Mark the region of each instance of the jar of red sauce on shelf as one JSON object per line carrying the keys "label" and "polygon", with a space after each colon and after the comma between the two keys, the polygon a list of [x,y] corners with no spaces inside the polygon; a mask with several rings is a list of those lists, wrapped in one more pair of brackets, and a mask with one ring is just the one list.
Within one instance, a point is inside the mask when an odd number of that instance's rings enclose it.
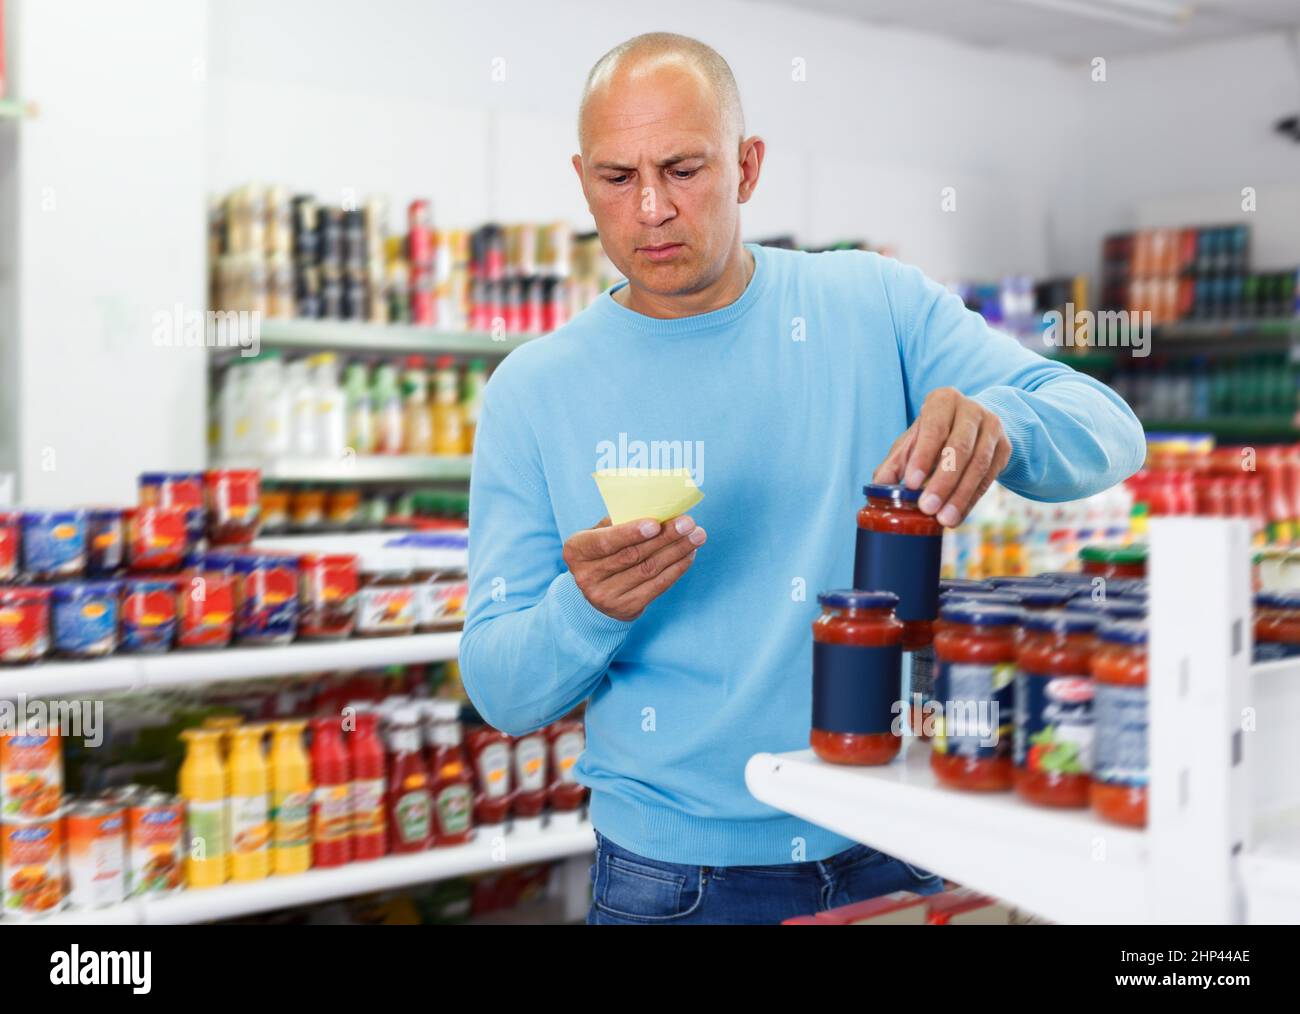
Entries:
{"label": "jar of red sauce on shelf", "polygon": [[1017,654],[1013,754],[1016,790],[1021,797],[1040,806],[1087,808],[1094,736],[1092,708],[1093,694],[1090,661],[1096,643],[1095,631],[1101,619],[1093,614],[1058,611],[1025,612]]}
{"label": "jar of red sauce on shelf", "polygon": [[214,545],[250,544],[258,535],[261,521],[260,472],[255,469],[211,469],[205,475],[205,488],[208,517],[208,537]]}
{"label": "jar of red sauce on shelf", "polygon": [[1096,575],[1106,578],[1135,578],[1142,579],[1146,577],[1147,547],[1139,542],[1125,546],[1085,546],[1079,553],[1082,573],[1086,575]]}
{"label": "jar of red sauce on shelf", "polygon": [[1300,655],[1300,592],[1266,592],[1255,595],[1254,636],[1253,662],[1271,661]]}
{"label": "jar of red sauce on shelf", "polygon": [[817,597],[823,612],[812,625],[813,643],[811,748],[819,758],[830,763],[862,765],[888,764],[900,751],[901,740],[894,723],[902,693],[902,650],[903,624],[894,616],[899,596],[889,591],[842,590],[823,592]]}
{"label": "jar of red sauce on shelf", "polygon": [[304,639],[338,639],[350,636],[355,626],[357,609],[358,565],[356,556],[351,554],[308,553],[299,557],[299,581],[300,599],[299,636]]}
{"label": "jar of red sauce on shelf", "polygon": [[1148,752],[1148,689],[1147,628],[1143,622],[1121,621],[1102,625],[1097,631],[1098,643],[1091,660],[1091,670],[1094,681],[1094,714],[1096,745],[1090,799],[1093,810],[1104,819],[1129,826],[1145,827],[1147,818]]}
{"label": "jar of red sauce on shelf", "polygon": [[18,664],[38,661],[48,653],[50,645],[50,625],[51,589],[44,587],[0,587],[0,664]]}
{"label": "jar of red sauce on shelf", "polygon": [[234,583],[231,575],[216,570],[195,572],[177,577],[177,613],[178,617],[176,647],[184,649],[213,649],[226,647],[232,639],[234,626]]}
{"label": "jar of red sauce on shelf", "polygon": [[891,484],[867,484],[864,488],[868,503],[858,511],[854,575],[854,588],[890,591],[898,597],[896,616],[903,625],[902,649],[910,652],[930,644],[933,638],[932,624],[937,615],[943,527],[931,516],[922,513],[917,505],[922,491]]}
{"label": "jar of red sauce on shelf", "polygon": [[554,722],[545,729],[550,751],[550,784],[547,791],[547,802],[552,811],[563,812],[579,810],[586,797],[587,787],[579,783],[576,778],[575,766],[585,747],[585,723],[579,718],[566,718]]}
{"label": "jar of red sauce on shelf", "polygon": [[233,556],[235,580],[235,614],[234,637],[239,644],[283,644],[291,642],[297,632],[298,612],[298,562],[293,556],[269,553],[248,553]]}
{"label": "jar of red sauce on shelf", "polygon": [[191,545],[187,525],[190,520],[190,508],[151,506],[141,506],[127,511],[127,560],[132,570],[141,571],[173,570],[181,566]]}
{"label": "jar of red sauce on shelf", "polygon": [[467,731],[466,743],[475,777],[474,824],[481,829],[502,825],[510,814],[512,793],[510,737],[500,731],[485,725]]}
{"label": "jar of red sauce on shelf", "polygon": [[21,539],[21,515],[13,512],[0,512],[0,583],[14,580],[19,572],[19,562]]}
{"label": "jar of red sauce on shelf", "polygon": [[1014,679],[1018,627],[1022,614],[1018,608],[979,601],[960,601],[943,605],[940,616],[942,622],[934,640],[938,664],[935,685],[931,767],[937,779],[950,788],[984,791],[1012,789],[1011,737],[1014,715]]}

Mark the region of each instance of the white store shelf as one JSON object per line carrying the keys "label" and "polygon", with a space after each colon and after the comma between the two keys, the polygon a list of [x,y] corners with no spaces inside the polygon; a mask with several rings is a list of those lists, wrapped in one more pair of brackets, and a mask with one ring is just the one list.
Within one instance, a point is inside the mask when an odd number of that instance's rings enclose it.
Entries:
{"label": "white store shelf", "polygon": [[301,482],[380,482],[467,481],[470,475],[471,455],[350,455],[339,459],[325,458],[303,458],[255,459],[213,462],[213,468],[255,468],[260,470],[262,479],[268,481]]}
{"label": "white store shelf", "polygon": [[393,637],[353,638],[336,641],[301,641],[282,646],[234,647],[209,651],[175,650],[160,654],[116,655],[97,660],[40,663],[29,666],[0,668],[0,701],[23,695],[48,697],[144,690],[151,688],[345,669],[358,669],[449,660],[457,657],[461,633],[455,631]]}
{"label": "white store shelf", "polygon": [[267,319],[260,322],[258,337],[261,347],[350,353],[413,354],[434,355],[445,354],[488,357],[505,355],[537,336],[512,334],[495,337],[491,332],[453,331],[426,326],[308,319]]}
{"label": "white store shelf", "polygon": [[39,921],[39,925],[183,924],[225,919],[512,867],[521,865],[583,855],[594,850],[595,842],[591,824],[584,821],[570,826],[551,826],[535,833],[515,833],[475,839],[466,845],[437,849],[406,856],[389,856],[367,862],[357,862],[333,869],[312,870],[305,873],[200,890],[187,890],[163,899],[136,899],[102,910],[66,911]]}
{"label": "white store shelf", "polygon": [[821,763],[810,750],[780,754],[760,753],[749,759],[744,776],[751,793],[761,801],[1059,923],[1148,922],[1142,888],[1146,856],[1145,836],[1141,832],[1100,822],[1089,811],[1055,810],[1027,805],[1012,793],[964,793],[940,787],[930,770],[930,749],[922,740],[907,740],[902,755],[891,764],[870,768]]}

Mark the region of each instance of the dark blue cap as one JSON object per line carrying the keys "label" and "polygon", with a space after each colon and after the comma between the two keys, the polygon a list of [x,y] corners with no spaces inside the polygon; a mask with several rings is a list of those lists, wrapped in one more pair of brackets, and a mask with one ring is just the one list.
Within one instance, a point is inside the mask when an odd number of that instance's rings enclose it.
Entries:
{"label": "dark blue cap", "polygon": [[1111,599],[1101,602],[1095,602],[1085,598],[1075,598],[1066,604],[1065,609],[1079,611],[1091,611],[1099,613],[1105,617],[1119,620],[1136,619],[1144,619],[1147,614],[1145,601],[1130,599]]}
{"label": "dark blue cap", "polygon": [[1053,610],[1045,610],[1036,612],[1026,612],[1022,621],[1023,628],[1062,634],[1087,633],[1094,630],[1104,621],[1104,617],[1094,613],[1079,611]]}
{"label": "dark blue cap", "polygon": [[1077,572],[1047,572],[1038,576],[1054,583],[1063,584],[1091,584],[1095,575],[1088,575]]}
{"label": "dark blue cap", "polygon": [[992,591],[993,587],[988,582],[968,579],[942,579],[939,583],[940,592],[957,590],[968,591],[973,591],[977,590]]}
{"label": "dark blue cap", "polygon": [[1016,593],[1020,599],[1022,604],[1029,607],[1052,607],[1065,605],[1075,593],[1072,589],[1057,585],[1034,587],[1023,586],[1016,589]]}
{"label": "dark blue cap", "polygon": [[1014,592],[1008,589],[996,591],[962,591],[958,590],[941,593],[940,598],[941,603],[969,602],[979,602],[1002,605],[1019,606],[1022,601],[1022,596],[1018,591]]}
{"label": "dark blue cap", "polygon": [[1135,621],[1115,621],[1102,624],[1097,631],[1099,639],[1107,642],[1134,645],[1140,645],[1147,643],[1148,633],[1147,625],[1143,622]]}
{"label": "dark blue cap", "polygon": [[947,603],[941,606],[939,615],[942,620],[955,623],[979,626],[1006,626],[1019,624],[1022,614],[1021,610],[1013,606],[992,602],[966,599]]}
{"label": "dark blue cap", "polygon": [[1049,586],[1053,583],[1045,578],[1026,576],[1000,576],[990,578],[987,583],[998,589],[1009,588],[1016,590],[1020,587],[1036,587]]}
{"label": "dark blue cap", "polygon": [[823,592],[818,595],[818,602],[825,607],[843,609],[894,609],[900,600],[895,593],[887,591],[844,589]]}
{"label": "dark blue cap", "polygon": [[1256,595],[1254,600],[1256,607],[1286,609],[1300,609],[1300,591],[1273,591],[1269,592],[1262,592]]}
{"label": "dark blue cap", "polygon": [[922,494],[922,489],[912,489],[901,484],[868,483],[863,487],[864,494],[870,498],[893,500],[904,502],[916,502]]}

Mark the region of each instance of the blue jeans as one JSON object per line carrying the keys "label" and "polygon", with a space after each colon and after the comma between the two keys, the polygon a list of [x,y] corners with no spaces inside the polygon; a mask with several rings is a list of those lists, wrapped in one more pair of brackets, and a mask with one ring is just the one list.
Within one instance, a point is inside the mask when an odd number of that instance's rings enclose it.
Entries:
{"label": "blue jeans", "polygon": [[592,904],[586,921],[590,925],[637,924],[689,925],[696,924],[776,924],[794,916],[807,915],[900,890],[929,895],[943,890],[943,879],[864,845],[856,845],[822,861],[763,866],[706,867],[654,861],[622,848],[597,832],[595,862],[591,868]]}

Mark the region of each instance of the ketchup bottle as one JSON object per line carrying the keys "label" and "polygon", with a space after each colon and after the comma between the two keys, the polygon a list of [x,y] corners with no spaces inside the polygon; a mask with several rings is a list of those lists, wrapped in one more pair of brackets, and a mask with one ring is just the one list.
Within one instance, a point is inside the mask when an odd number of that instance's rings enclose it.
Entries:
{"label": "ketchup bottle", "polygon": [[423,754],[418,713],[413,707],[402,707],[390,712],[387,805],[390,853],[408,853],[426,850],[432,846],[434,838],[430,781]]}
{"label": "ketchup bottle", "polygon": [[339,866],[351,861],[353,855],[351,829],[352,816],[350,763],[338,720],[332,717],[320,717],[311,721],[312,741],[310,756],[314,789],[312,801],[313,847],[313,866],[318,868]]}
{"label": "ketchup bottle", "polygon": [[511,810],[511,761],[510,736],[488,726],[482,726],[469,732],[466,739],[475,778],[475,791],[473,821],[477,825],[498,825],[504,823]]}
{"label": "ketchup bottle", "polygon": [[356,727],[349,737],[349,747],[352,769],[352,802],[354,851],[356,860],[366,860],[381,857],[387,852],[387,818],[385,794],[385,752],[378,733],[378,716],[374,711],[358,710],[356,714]]}
{"label": "ketchup bottle", "polygon": [[573,811],[579,809],[585,798],[588,789],[576,781],[573,769],[579,756],[585,748],[585,725],[580,719],[561,719],[546,728],[550,759],[550,783],[547,790],[547,802],[553,811]]}
{"label": "ketchup bottle", "polygon": [[431,764],[435,826],[435,844],[439,847],[462,844],[470,839],[472,831],[473,779],[462,745],[462,732],[458,722],[437,720],[432,729],[432,753]]}
{"label": "ketchup bottle", "polygon": [[516,817],[535,817],[541,815],[546,803],[548,779],[547,774],[548,744],[544,729],[513,739],[513,770],[516,788],[512,803],[513,810]]}

